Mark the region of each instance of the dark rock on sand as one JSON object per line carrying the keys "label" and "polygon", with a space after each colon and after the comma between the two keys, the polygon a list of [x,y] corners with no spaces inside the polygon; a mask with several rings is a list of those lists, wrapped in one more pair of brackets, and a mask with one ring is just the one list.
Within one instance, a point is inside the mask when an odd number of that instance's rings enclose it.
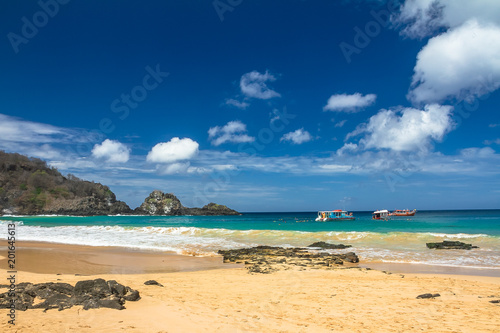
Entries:
{"label": "dark rock on sand", "polygon": [[496,304],[500,303],[500,300],[493,300],[488,302]]}
{"label": "dark rock on sand", "polygon": [[351,245],[337,244],[332,244],[324,242],[320,241],[322,242],[316,242],[308,246],[309,247],[318,247],[322,249],[343,249],[352,247]]}
{"label": "dark rock on sand", "polygon": [[437,294],[426,293],[424,294],[422,294],[416,297],[418,299],[426,299],[431,298],[440,297],[440,294],[436,293]]}
{"label": "dark rock on sand", "polygon": [[[15,309],[24,311],[28,309],[42,308],[46,310],[55,308],[62,310],[69,308],[75,305],[82,305],[85,310],[93,308],[106,307],[120,310],[124,308],[123,304],[127,301],[135,301],[140,299],[139,292],[128,287],[122,285],[113,280],[107,281],[100,279],[80,281],[74,286],[66,283],[42,283],[38,284],[24,283],[18,284],[16,290]],[[10,308],[11,300],[7,292],[0,295],[0,308]],[[41,299],[44,301],[34,304],[35,299]]]}
{"label": "dark rock on sand", "polygon": [[430,249],[462,249],[469,250],[475,248],[479,248],[476,246],[471,245],[473,244],[467,244],[462,242],[456,241],[442,241],[444,242],[426,243],[426,246]]}
{"label": "dark rock on sand", "polygon": [[146,285],[156,285],[162,287],[164,286],[158,282],[154,280],[149,280],[143,283]]}
{"label": "dark rock on sand", "polygon": [[258,246],[258,247],[230,250],[219,250],[218,253],[222,255],[225,263],[240,263],[244,264],[250,273],[260,273],[267,274],[275,271],[296,268],[325,269],[332,269],[340,267],[346,262],[351,263],[357,263],[359,260],[355,253],[351,252],[344,254],[332,254],[324,252],[317,252],[307,248],[288,248],[265,246]]}

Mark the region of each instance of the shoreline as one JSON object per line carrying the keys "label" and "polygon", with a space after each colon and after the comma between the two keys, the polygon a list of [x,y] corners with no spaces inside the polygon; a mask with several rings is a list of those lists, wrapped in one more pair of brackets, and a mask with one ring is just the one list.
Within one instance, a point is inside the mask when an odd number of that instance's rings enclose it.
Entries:
{"label": "shoreline", "polygon": [[[102,274],[129,274],[194,271],[218,269],[243,268],[243,264],[222,263],[222,256],[194,256],[181,254],[171,251],[167,251],[110,246],[95,246],[35,241],[16,241],[16,247],[18,262],[18,271],[49,274],[55,272],[62,274],[79,274],[83,275]],[[360,262],[356,265],[362,268],[406,274],[453,275],[457,276],[500,277],[500,268],[482,268],[432,265],[421,263],[398,263],[371,261],[366,261],[360,258]],[[6,267],[6,246],[0,246],[0,267]],[[26,256],[28,260],[23,260],[21,256]]]}
{"label": "shoreline", "polygon": [[[145,250],[122,247],[102,246],[89,246],[58,243],[23,241],[16,241],[16,267],[18,271],[42,274],[75,274],[84,275],[107,274],[132,274],[155,273],[164,273],[233,268],[242,267],[242,265],[222,263],[222,258],[217,256],[205,257],[197,257],[177,254],[173,252]],[[7,259],[2,253],[7,254],[6,247],[0,247],[0,267],[6,267]]]}

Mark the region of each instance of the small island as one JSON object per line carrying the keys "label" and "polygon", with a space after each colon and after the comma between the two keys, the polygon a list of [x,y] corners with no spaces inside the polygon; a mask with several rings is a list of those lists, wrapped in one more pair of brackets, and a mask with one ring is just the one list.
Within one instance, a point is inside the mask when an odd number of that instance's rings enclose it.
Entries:
{"label": "small island", "polygon": [[174,194],[155,190],[148,196],[140,206],[133,210],[124,201],[119,201],[109,187],[98,183],[83,180],[71,174],[64,176],[55,168],[49,167],[45,161],[37,158],[32,158],[19,154],[0,151],[0,215],[16,214],[21,215],[72,215],[85,216],[108,215],[164,215],[168,216],[177,215],[240,215],[240,213],[225,206],[214,203],[210,203],[200,208],[185,208]]}

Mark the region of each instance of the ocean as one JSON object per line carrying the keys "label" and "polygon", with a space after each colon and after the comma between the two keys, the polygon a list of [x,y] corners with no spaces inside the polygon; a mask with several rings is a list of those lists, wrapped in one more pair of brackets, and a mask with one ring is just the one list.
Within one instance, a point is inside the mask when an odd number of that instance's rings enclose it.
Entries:
{"label": "ocean", "polygon": [[[414,263],[465,268],[500,269],[500,210],[462,210],[458,211],[418,211],[415,217],[395,218],[388,221],[371,220],[371,212],[354,212],[355,221],[315,222],[316,212],[288,213],[246,213],[240,216],[102,216],[86,217],[64,216],[0,216],[0,239],[7,239],[7,223],[17,222],[16,235],[18,241],[37,241],[95,246],[116,246],[157,251],[172,251],[183,255],[212,256],[220,249],[232,249],[262,245],[303,247],[317,241],[353,245],[350,249],[332,251],[337,253],[353,251],[364,261],[387,263]],[[475,245],[480,249],[466,250],[431,250],[426,247],[426,242],[439,242],[445,240],[461,241]]]}

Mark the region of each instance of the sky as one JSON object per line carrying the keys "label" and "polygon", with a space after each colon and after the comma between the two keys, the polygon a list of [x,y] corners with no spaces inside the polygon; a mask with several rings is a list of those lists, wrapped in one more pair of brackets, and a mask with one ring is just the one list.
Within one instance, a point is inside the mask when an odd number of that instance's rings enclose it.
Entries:
{"label": "sky", "polygon": [[395,1],[258,0],[122,1],[42,0],[38,1],[2,1],[0,11],[0,150],[41,158],[64,173],[108,185],[118,198],[135,209],[154,188],[176,194],[184,205],[190,207],[216,202],[243,212],[402,209],[500,209],[500,2],[496,0],[417,0]]}

